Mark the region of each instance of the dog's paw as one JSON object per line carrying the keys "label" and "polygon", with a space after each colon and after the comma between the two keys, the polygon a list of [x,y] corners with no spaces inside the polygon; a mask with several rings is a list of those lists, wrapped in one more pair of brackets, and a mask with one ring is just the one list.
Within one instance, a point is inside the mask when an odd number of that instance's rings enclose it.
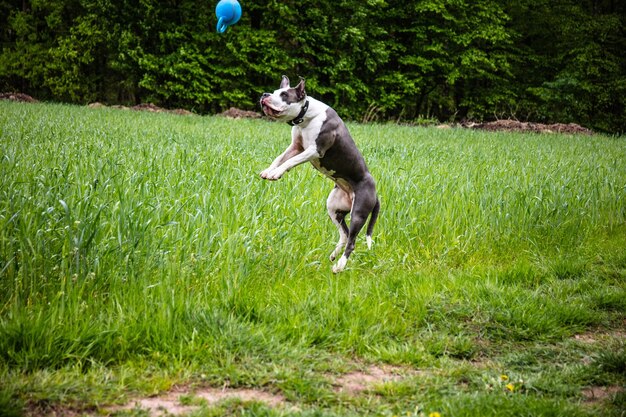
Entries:
{"label": "dog's paw", "polygon": [[260,173],[260,177],[263,179],[270,180],[276,180],[280,178],[280,176],[273,175],[269,172],[264,171]]}
{"label": "dog's paw", "polygon": [[344,270],[347,263],[347,259],[346,257],[342,255],[342,256],[337,263],[333,266],[332,271],[335,274],[343,271]]}
{"label": "dog's paw", "polygon": [[281,178],[283,173],[279,170],[278,169],[274,169],[266,173],[266,176],[263,178],[270,180],[277,180]]}

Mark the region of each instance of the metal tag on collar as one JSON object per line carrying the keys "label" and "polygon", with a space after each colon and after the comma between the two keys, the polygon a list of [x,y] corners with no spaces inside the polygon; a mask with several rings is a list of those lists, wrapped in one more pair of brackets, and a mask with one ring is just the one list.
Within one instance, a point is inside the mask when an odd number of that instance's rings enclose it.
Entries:
{"label": "metal tag on collar", "polygon": [[292,120],[288,122],[287,123],[292,126],[298,125],[299,124],[303,122],[304,118],[309,106],[309,102],[307,99],[301,110],[297,117]]}

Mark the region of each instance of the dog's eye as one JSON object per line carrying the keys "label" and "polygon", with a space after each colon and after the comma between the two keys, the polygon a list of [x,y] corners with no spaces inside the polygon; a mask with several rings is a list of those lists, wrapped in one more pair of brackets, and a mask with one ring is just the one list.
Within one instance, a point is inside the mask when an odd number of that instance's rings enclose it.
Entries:
{"label": "dog's eye", "polygon": [[284,100],[288,99],[287,98],[287,93],[285,92],[281,92],[280,97]]}

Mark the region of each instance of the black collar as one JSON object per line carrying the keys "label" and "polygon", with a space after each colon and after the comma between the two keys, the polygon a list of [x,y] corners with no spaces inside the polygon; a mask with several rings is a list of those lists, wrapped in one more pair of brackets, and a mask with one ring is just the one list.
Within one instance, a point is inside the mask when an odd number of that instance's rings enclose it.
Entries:
{"label": "black collar", "polygon": [[302,108],[301,109],[300,113],[292,120],[288,122],[287,123],[292,126],[298,125],[304,121],[304,117],[308,109],[309,105],[309,101],[307,99],[306,101]]}

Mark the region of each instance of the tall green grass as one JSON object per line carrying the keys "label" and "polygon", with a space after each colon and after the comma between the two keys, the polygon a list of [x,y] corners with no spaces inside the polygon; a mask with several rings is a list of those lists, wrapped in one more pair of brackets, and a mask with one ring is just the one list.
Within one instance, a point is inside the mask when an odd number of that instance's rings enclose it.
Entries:
{"label": "tall green grass", "polygon": [[[175,360],[193,368],[219,370],[241,384],[264,384],[262,375],[242,371],[278,362],[293,367],[312,355],[333,355],[417,366],[435,366],[442,359],[467,360],[506,356],[506,347],[518,343],[555,343],[586,329],[619,324],[626,309],[626,143],[623,138],[599,136],[530,135],[387,125],[349,125],[377,183],[383,208],[374,235],[374,250],[368,252],[361,237],[345,273],[333,276],[328,256],[336,243],[336,230],[326,215],[325,200],[333,185],[308,166],[297,167],[277,182],[265,182],[257,176],[289,142],[289,127],[265,121],[139,113],[45,104],[26,105],[0,102],[0,357],[5,373],[74,367],[121,366],[131,360],[165,366]],[[291,388],[296,398],[315,397],[294,382]]]}

